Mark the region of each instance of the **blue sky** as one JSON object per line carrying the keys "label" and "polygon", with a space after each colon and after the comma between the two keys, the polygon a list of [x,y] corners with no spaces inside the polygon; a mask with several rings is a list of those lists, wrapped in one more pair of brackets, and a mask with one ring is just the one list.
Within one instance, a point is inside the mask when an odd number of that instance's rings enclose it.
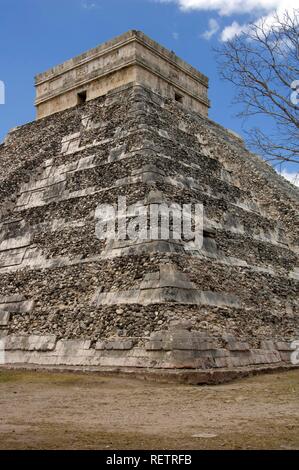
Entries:
{"label": "blue sky", "polygon": [[[0,80],[4,82],[6,87],[5,105],[0,105],[0,142],[11,128],[34,120],[34,75],[130,29],[138,29],[143,31],[154,39],[175,52],[210,78],[210,91],[209,95],[212,105],[210,112],[210,117],[221,124],[242,134],[242,122],[234,116],[237,108],[230,106],[234,91],[231,84],[223,82],[219,78],[212,48],[247,22],[262,15],[271,13],[271,9],[293,3],[293,0],[231,0],[227,1],[213,0],[48,0],[0,0],[1,27],[0,32],[1,61],[0,66]],[[288,171],[294,171],[289,166]]]}

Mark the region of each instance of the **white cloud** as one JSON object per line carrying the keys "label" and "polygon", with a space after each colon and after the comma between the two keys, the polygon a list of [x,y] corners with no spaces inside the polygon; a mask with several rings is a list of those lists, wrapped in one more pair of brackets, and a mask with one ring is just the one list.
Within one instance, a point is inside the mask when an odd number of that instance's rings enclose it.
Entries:
{"label": "white cloud", "polygon": [[85,1],[84,0],[81,4],[82,8],[88,10],[92,10],[98,8],[98,4],[93,2]]}
{"label": "white cloud", "polygon": [[172,35],[173,39],[178,40],[179,38],[179,34],[177,32],[173,32]]}
{"label": "white cloud", "polygon": [[294,172],[290,172],[286,170],[282,170],[280,174],[289,181],[296,186],[299,187],[299,171],[298,173]]}
{"label": "white cloud", "polygon": [[209,29],[207,30],[201,35],[204,39],[209,40],[210,40],[213,35],[214,35],[219,31],[220,27],[218,21],[213,18],[212,17],[209,21]]}
{"label": "white cloud", "polygon": [[[230,15],[236,13],[240,14],[249,13],[262,12],[266,13],[281,8],[285,9],[290,7],[295,8],[297,4],[297,0],[222,0],[166,0],[168,2],[177,3],[182,10],[194,10],[217,11],[219,15]],[[164,3],[165,0],[159,0]]]}
{"label": "white cloud", "polygon": [[221,40],[225,42],[231,39],[235,36],[241,34],[239,33],[245,32],[248,27],[249,26],[245,24],[241,25],[238,22],[234,21],[233,22],[230,26],[225,27],[221,33]]}
{"label": "white cloud", "polygon": [[[163,3],[175,3],[184,11],[190,11],[194,10],[205,11],[214,11],[220,16],[231,16],[236,14],[241,15],[245,14],[250,15],[250,19],[257,22],[263,19],[270,25],[273,22],[275,10],[280,14],[286,11],[292,12],[294,9],[298,8],[298,0],[157,0]],[[247,28],[247,24],[240,24],[236,21],[234,21],[229,26],[225,27],[221,33],[221,40],[226,41],[239,34]],[[206,33],[208,34],[211,28]]]}

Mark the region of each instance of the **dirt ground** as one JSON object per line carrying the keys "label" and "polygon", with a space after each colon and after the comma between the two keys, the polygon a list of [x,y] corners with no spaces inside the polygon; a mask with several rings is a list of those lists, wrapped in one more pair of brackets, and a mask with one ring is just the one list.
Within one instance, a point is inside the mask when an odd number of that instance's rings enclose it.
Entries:
{"label": "dirt ground", "polygon": [[156,383],[124,378],[102,376],[94,374],[54,373],[14,371],[0,371],[0,449],[186,449],[299,449],[299,370],[277,374],[258,376],[219,386],[191,386]]}

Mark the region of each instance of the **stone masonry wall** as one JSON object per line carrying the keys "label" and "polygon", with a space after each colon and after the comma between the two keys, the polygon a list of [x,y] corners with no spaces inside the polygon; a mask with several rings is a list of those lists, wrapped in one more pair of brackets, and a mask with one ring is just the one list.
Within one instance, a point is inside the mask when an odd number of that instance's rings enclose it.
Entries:
{"label": "stone masonry wall", "polygon": [[[216,124],[140,86],[128,86],[83,105],[23,126],[10,133],[0,148],[0,333],[5,345],[7,362],[67,365],[211,369],[288,363],[293,350],[290,343],[299,336],[298,267],[298,190],[280,177],[264,162],[247,151],[240,140]],[[204,206],[204,245],[201,251],[189,251],[187,241],[170,240],[138,242],[128,240],[111,242],[97,240],[95,232],[95,211],[99,203],[116,204],[119,196],[127,196],[127,204],[180,203],[202,202]]]}

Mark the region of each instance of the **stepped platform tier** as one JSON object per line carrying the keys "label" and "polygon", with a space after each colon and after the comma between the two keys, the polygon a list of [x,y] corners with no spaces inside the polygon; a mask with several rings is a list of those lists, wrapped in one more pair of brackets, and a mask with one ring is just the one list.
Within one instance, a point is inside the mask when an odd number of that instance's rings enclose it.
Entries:
{"label": "stepped platform tier", "polygon": [[[240,137],[208,119],[207,79],[192,67],[139,32],[132,31],[37,77],[37,120],[12,130],[0,148],[0,357],[5,367],[34,367],[114,371],[195,383],[216,383],[258,371],[295,367],[299,336],[298,189],[279,176],[271,166],[246,149]],[[126,202],[128,211],[117,219],[117,226],[143,228],[142,236],[100,237],[97,228],[104,207],[117,208],[120,200]],[[185,206],[202,208],[201,245],[177,233],[175,210]],[[151,231],[151,209],[171,206],[168,238]],[[113,212],[105,220],[107,228],[113,221]]]}

